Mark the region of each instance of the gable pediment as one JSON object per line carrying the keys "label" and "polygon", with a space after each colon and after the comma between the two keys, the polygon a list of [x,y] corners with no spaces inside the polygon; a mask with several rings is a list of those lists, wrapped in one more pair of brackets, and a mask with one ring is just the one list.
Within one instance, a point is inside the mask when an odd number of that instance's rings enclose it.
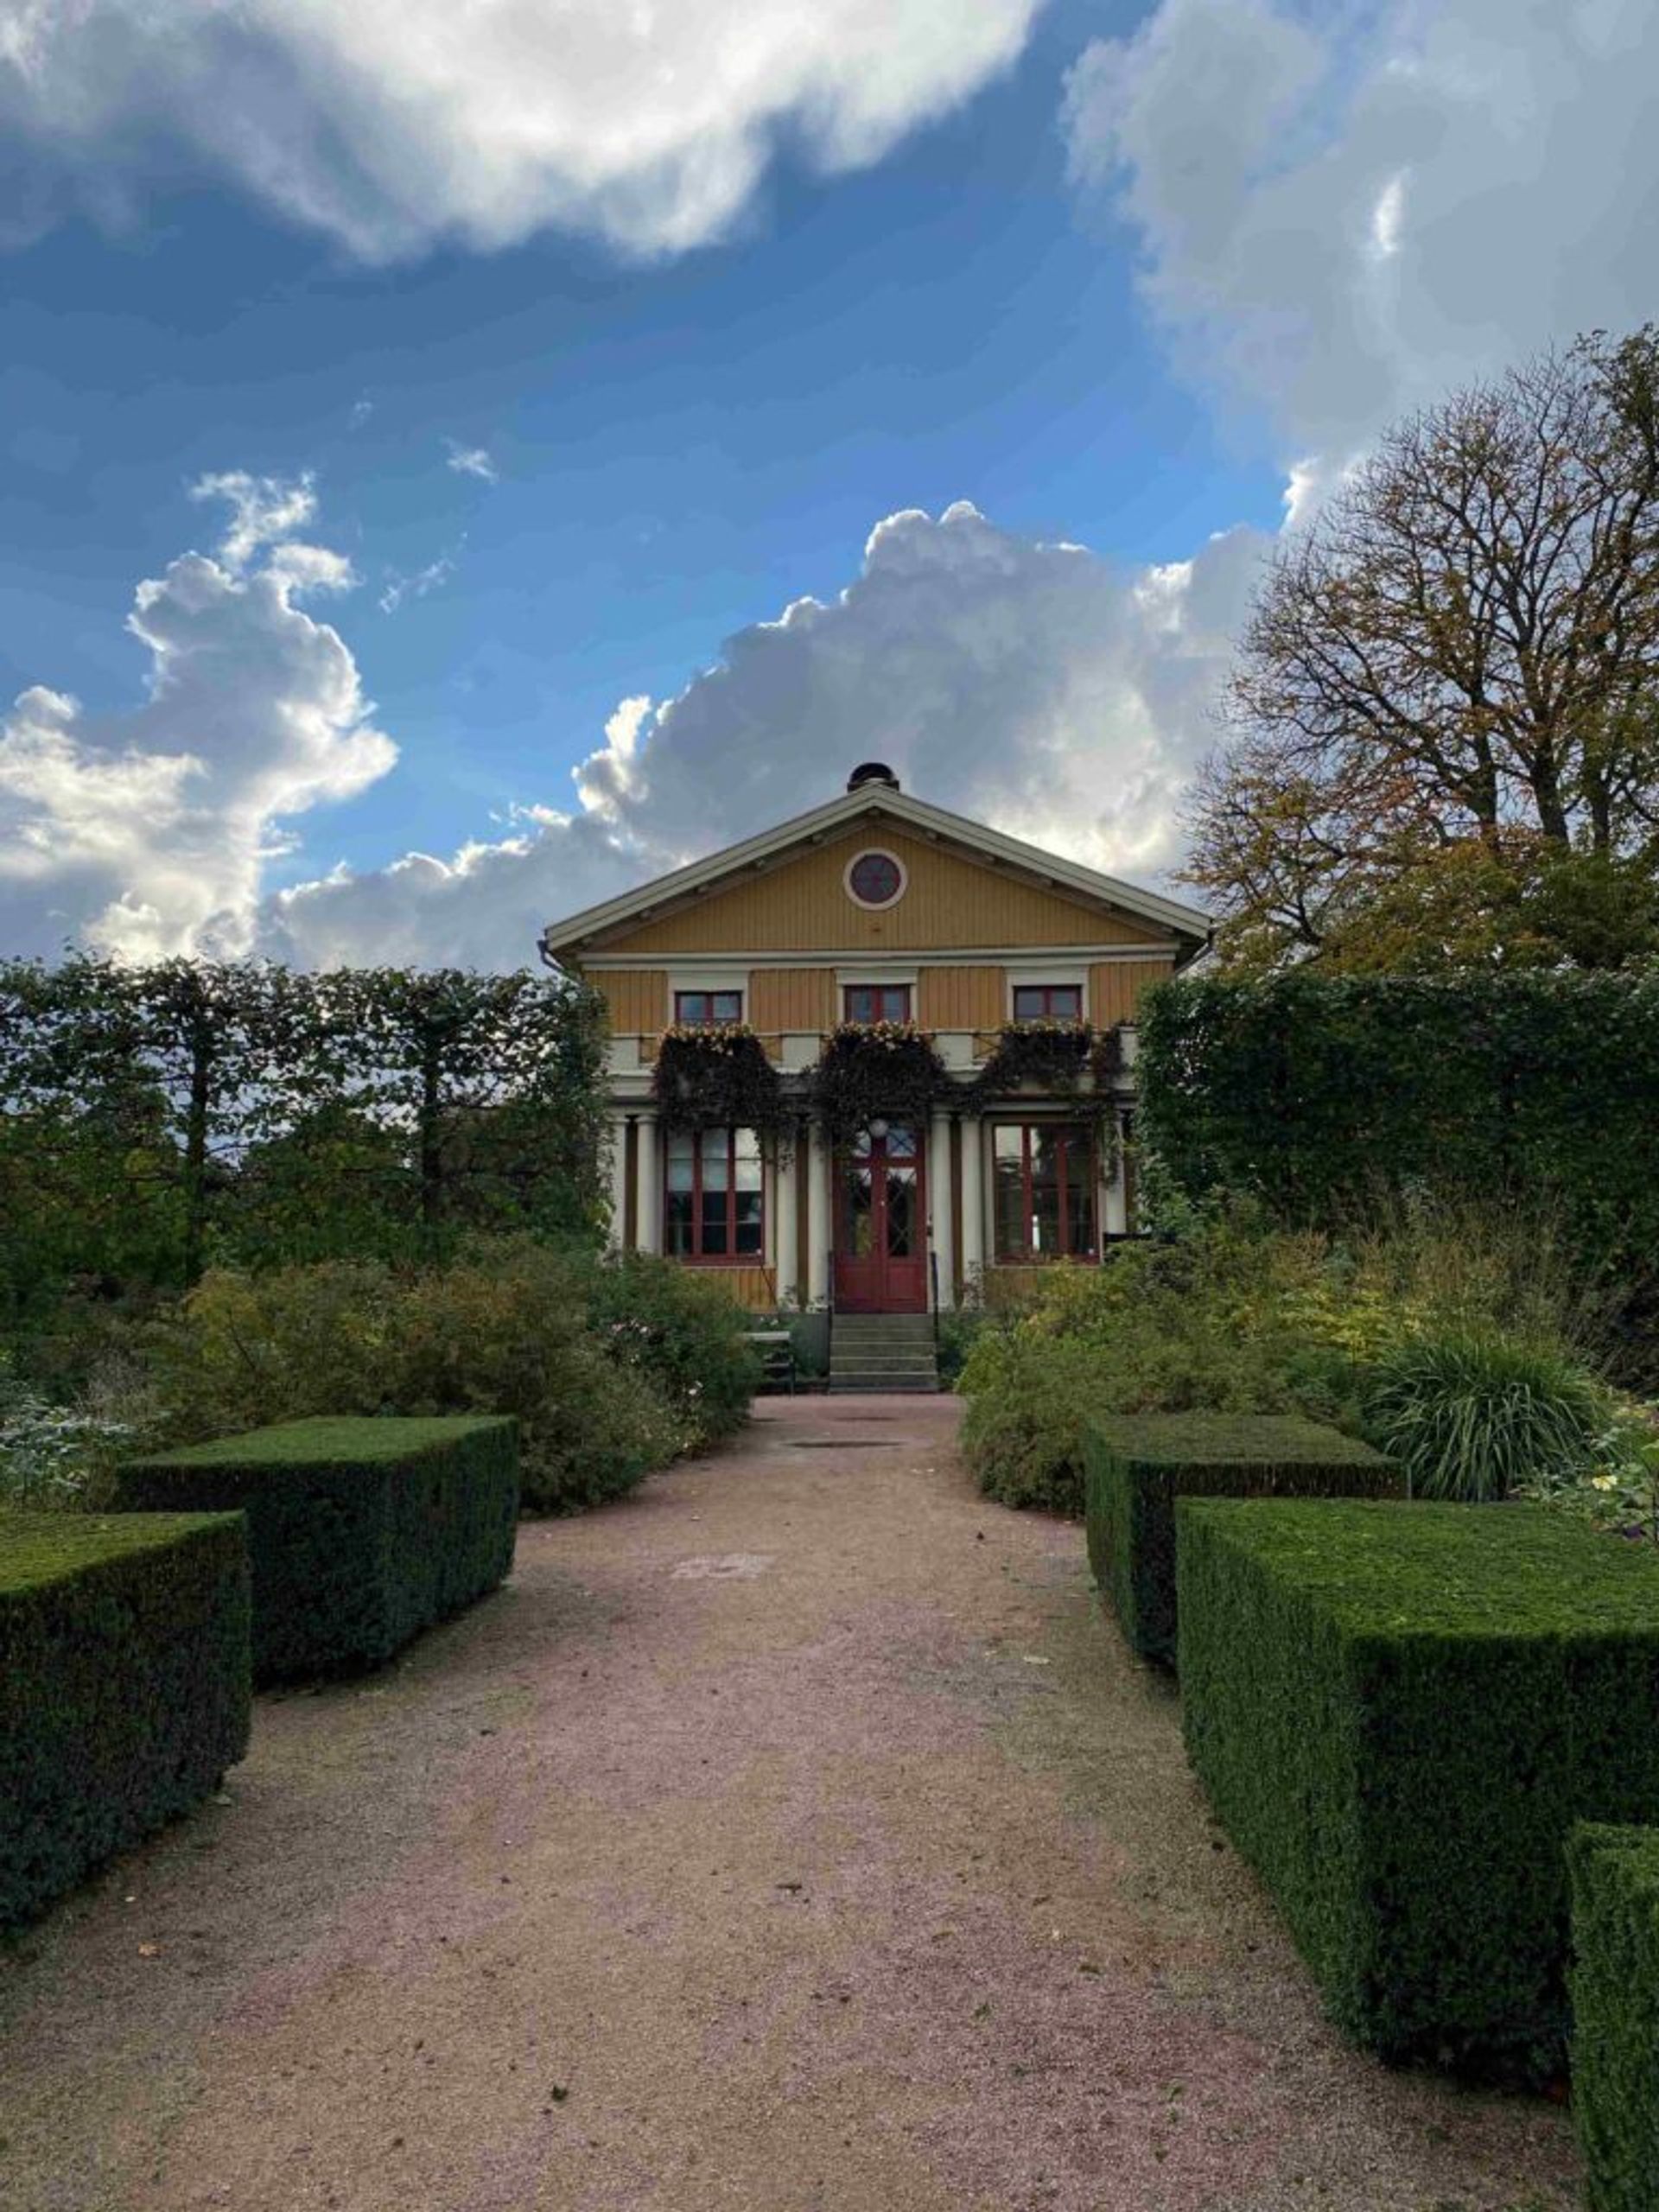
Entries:
{"label": "gable pediment", "polygon": [[[1204,942],[1208,918],[1196,910],[1117,881],[896,791],[857,792],[549,929],[543,942],[550,957],[569,962],[690,954],[817,955],[871,951],[922,953],[1030,947],[1165,946],[1179,956]],[[903,892],[889,904],[872,906],[854,895],[848,880],[850,863],[866,850],[888,854],[903,872]]]}

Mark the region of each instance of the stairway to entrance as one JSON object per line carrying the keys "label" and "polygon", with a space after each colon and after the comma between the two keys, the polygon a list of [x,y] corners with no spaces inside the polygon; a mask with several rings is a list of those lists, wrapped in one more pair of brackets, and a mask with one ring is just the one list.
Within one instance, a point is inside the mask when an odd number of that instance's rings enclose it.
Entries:
{"label": "stairway to entrance", "polygon": [[832,1327],[830,1387],[831,1393],[937,1392],[939,1387],[932,1319],[924,1314],[836,1314]]}

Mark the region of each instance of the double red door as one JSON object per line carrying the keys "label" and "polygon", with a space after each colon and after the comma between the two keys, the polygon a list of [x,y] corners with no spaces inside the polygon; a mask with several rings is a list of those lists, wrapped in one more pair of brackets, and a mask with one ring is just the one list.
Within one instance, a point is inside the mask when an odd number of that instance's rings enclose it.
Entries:
{"label": "double red door", "polygon": [[835,1273],[836,1309],[851,1313],[923,1312],[928,1307],[925,1167],[920,1132],[910,1123],[878,1124],[861,1131],[837,1160]]}

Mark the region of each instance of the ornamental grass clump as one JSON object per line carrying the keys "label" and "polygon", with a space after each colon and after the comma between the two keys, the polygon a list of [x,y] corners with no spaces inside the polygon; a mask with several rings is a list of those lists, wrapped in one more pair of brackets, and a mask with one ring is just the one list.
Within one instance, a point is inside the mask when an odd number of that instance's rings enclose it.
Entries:
{"label": "ornamental grass clump", "polygon": [[1560,1351],[1484,1332],[1454,1332],[1406,1338],[1380,1357],[1363,1397],[1365,1425],[1379,1447],[1405,1470],[1414,1496],[1475,1503],[1501,1499],[1542,1477],[1574,1478],[1595,1467],[1613,1416],[1613,1398],[1595,1376]]}

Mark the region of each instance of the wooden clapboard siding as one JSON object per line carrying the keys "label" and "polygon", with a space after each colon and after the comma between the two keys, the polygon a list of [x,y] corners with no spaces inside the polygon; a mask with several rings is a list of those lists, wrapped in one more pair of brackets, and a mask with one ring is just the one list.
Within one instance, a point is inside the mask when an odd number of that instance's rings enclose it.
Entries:
{"label": "wooden clapboard siding", "polygon": [[1173,972],[1173,960],[1143,958],[1133,961],[1096,963],[1090,969],[1090,1004],[1091,1019],[1096,1027],[1106,1027],[1121,1021],[1133,1021],[1141,994],[1153,984],[1168,978]]}
{"label": "wooden clapboard siding", "polygon": [[1000,966],[921,967],[918,978],[917,1019],[924,1027],[932,1030],[986,1030],[999,1027],[1006,1018],[1006,970]]}
{"label": "wooden clapboard siding", "polygon": [[612,1033],[618,1035],[641,1034],[654,1037],[666,1027],[671,1017],[667,971],[662,968],[602,971],[588,978],[608,1002]]}
{"label": "wooden clapboard siding", "polygon": [[750,973],[747,1018],[755,1028],[768,1034],[791,1031],[823,1032],[832,1027],[836,1018],[836,976],[830,969],[757,969]]}
{"label": "wooden clapboard siding", "polygon": [[[977,863],[877,822],[709,893],[675,912],[618,931],[603,943],[609,955],[625,949],[644,954],[766,951],[919,950],[976,946],[1074,945],[1117,941],[1136,944],[1162,942],[1155,929],[1120,912]],[[903,862],[909,878],[905,895],[891,908],[874,912],[858,905],[847,893],[843,877],[849,860],[866,848],[891,852]]]}
{"label": "wooden clapboard siding", "polygon": [[775,1312],[778,1305],[775,1269],[758,1264],[752,1266],[694,1266],[691,1271],[726,1293],[736,1306],[751,1313]]}

